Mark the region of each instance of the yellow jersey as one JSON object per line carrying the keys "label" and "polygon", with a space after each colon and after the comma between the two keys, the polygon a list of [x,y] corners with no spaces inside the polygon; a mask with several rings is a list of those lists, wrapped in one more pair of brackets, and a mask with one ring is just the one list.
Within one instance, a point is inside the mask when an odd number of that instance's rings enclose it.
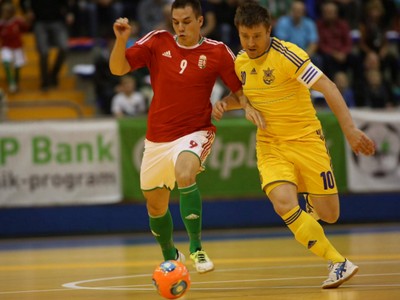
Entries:
{"label": "yellow jersey", "polygon": [[297,139],[321,128],[321,124],[316,116],[316,112],[311,99],[309,89],[323,74],[310,60],[306,52],[294,44],[280,40],[276,38],[271,38],[270,48],[261,56],[251,60],[244,51],[239,53],[235,61],[235,69],[237,76],[241,79],[244,93],[255,108],[261,112],[265,119],[267,125],[265,130],[258,129],[257,136],[258,140],[286,140]]}

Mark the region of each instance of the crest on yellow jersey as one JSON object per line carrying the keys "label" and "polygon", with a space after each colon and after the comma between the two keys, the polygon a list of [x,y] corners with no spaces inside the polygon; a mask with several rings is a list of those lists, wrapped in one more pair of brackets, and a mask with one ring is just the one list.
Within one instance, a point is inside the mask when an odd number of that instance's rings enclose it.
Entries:
{"label": "crest on yellow jersey", "polygon": [[270,69],[268,68],[267,70],[263,70],[264,74],[263,79],[264,82],[269,85],[275,80],[275,76],[273,75],[274,69]]}

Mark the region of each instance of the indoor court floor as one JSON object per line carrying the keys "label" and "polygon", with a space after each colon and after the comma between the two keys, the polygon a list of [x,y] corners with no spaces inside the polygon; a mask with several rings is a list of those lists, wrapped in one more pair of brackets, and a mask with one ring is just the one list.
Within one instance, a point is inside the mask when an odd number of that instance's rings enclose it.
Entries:
{"label": "indoor court floor", "polygon": [[[287,228],[273,228],[214,230],[203,231],[203,246],[215,264],[215,271],[201,275],[195,272],[189,261],[187,263],[191,276],[192,284],[190,290],[182,299],[247,299],[302,299],[339,300],[400,299],[400,223],[392,224],[334,225],[324,226],[328,236],[337,249],[361,268],[357,275],[337,289],[323,290],[320,286],[327,276],[327,264],[310,253],[293,239]],[[103,300],[162,299],[153,288],[151,281],[152,270],[161,262],[161,254],[150,233],[144,234],[131,234],[9,239],[0,240],[0,300],[48,299]],[[174,237],[178,248],[188,256],[187,249],[188,245],[185,233],[179,233]]]}

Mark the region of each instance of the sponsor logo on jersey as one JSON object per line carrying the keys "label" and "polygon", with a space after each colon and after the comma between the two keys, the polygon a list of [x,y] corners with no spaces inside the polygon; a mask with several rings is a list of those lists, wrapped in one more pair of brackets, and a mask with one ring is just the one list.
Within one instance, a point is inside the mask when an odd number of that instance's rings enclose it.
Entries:
{"label": "sponsor logo on jersey", "polygon": [[162,55],[169,58],[172,58],[171,51],[169,50],[164,52],[163,51]]}
{"label": "sponsor logo on jersey", "polygon": [[253,75],[257,75],[257,72],[255,68],[253,68],[250,74]]}
{"label": "sponsor logo on jersey", "polygon": [[206,66],[207,57],[204,55],[200,55],[198,62],[198,65],[200,69],[204,69]]}

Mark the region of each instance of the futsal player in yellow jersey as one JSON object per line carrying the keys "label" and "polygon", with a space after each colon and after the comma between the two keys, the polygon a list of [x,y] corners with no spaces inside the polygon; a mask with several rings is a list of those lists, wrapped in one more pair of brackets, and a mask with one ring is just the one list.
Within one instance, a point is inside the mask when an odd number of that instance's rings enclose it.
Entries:
{"label": "futsal player in yellow jersey", "polygon": [[[235,22],[243,50],[236,58],[235,65],[237,76],[241,79],[244,93],[249,98],[251,105],[261,113],[266,123],[266,129],[258,128],[256,145],[257,163],[261,180],[261,186],[272,203],[274,209],[294,234],[295,239],[316,255],[330,262],[328,278],[322,283],[322,288],[336,288],[349,279],[358,271],[358,267],[340,254],[328,240],[318,219],[331,223],[336,222],[339,216],[339,199],[329,154],[326,147],[322,130],[310,97],[309,88],[322,92],[328,104],[338,120],[346,138],[355,154],[373,155],[375,150],[373,142],[360,130],[355,127],[348,109],[338,89],[310,60],[306,52],[293,44],[271,37],[271,21],[268,10],[254,2],[247,2],[238,7],[235,17]],[[218,121],[226,110],[241,108],[233,97],[227,97],[214,105],[213,116]],[[306,194],[307,212],[301,209],[298,202],[298,193]]]}

